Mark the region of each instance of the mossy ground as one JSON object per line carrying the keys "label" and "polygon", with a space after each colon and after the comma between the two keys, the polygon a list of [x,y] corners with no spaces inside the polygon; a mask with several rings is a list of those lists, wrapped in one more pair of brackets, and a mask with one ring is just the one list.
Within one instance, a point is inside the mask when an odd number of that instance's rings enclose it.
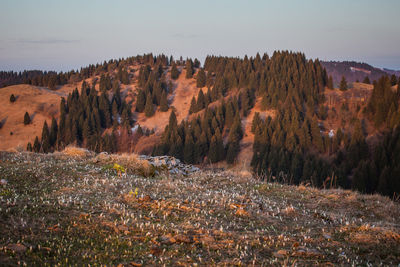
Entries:
{"label": "mossy ground", "polygon": [[131,171],[120,175],[107,165],[90,157],[71,157],[64,155],[46,155],[27,153],[12,153],[0,152],[0,179],[5,179],[7,184],[0,185],[0,266],[27,265],[134,265],[165,265],[169,266],[188,265],[301,265],[396,265],[400,263],[400,205],[380,196],[369,196],[341,190],[319,190],[303,186],[299,187],[266,183],[229,172],[198,172],[187,177],[175,176],[144,177]]}

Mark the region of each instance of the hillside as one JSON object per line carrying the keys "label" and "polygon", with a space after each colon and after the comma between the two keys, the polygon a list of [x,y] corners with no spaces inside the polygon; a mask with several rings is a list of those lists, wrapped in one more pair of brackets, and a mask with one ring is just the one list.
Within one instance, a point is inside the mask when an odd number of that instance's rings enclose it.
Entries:
{"label": "hillside", "polygon": [[389,76],[393,75],[400,76],[400,71],[386,69],[382,69],[374,67],[366,63],[361,63],[353,61],[321,61],[322,66],[326,68],[328,75],[332,76],[334,83],[338,85],[343,75],[347,81],[352,83],[357,81],[363,81],[367,75],[372,83],[373,80],[378,80],[381,76],[385,75],[389,75]]}
{"label": "hillside", "polygon": [[[318,60],[308,60],[304,54],[287,51],[276,51],[270,56],[266,54],[240,58],[208,55],[202,67],[197,59],[176,59],[162,55],[154,56],[150,54],[114,60],[83,68],[78,72],[40,74],[25,81],[32,85],[15,85],[2,88],[0,113],[2,122],[0,131],[3,141],[0,150],[43,152],[59,151],[70,145],[83,147],[95,152],[151,154],[173,156],[186,163],[223,168],[236,168],[281,182],[294,184],[307,183],[317,187],[330,186],[356,190],[366,193],[379,193],[396,198],[400,188],[397,144],[400,140],[398,135],[400,122],[400,94],[397,76],[383,76],[372,85],[368,83],[349,83],[338,88],[333,86],[326,70]],[[7,73],[3,75],[18,82],[25,78],[23,74]],[[32,123],[24,126],[23,115],[26,110],[31,114]],[[365,72],[368,66],[361,64],[354,67]],[[18,97],[14,103],[10,101],[11,93]]]}
{"label": "hillside", "polygon": [[[46,119],[50,124],[52,116],[58,118],[60,98],[65,97],[75,88],[71,85],[66,85],[61,87],[57,90],[49,90],[48,88],[22,84],[6,87],[0,89],[0,120],[1,124],[0,131],[0,150],[17,149],[26,150],[27,140],[32,140],[36,136],[41,134],[43,124]],[[29,113],[32,123],[28,125],[23,125],[25,112]],[[11,93],[15,95],[16,101],[12,104],[10,100]]]}
{"label": "hillside", "polygon": [[160,169],[151,168],[148,163],[133,156],[104,155],[69,149],[65,152],[52,154],[16,153],[0,152],[0,204],[0,266],[25,265],[71,265],[100,264],[125,266],[166,265],[315,265],[396,265],[400,263],[400,227],[398,220],[400,213],[399,204],[379,195],[361,195],[355,192],[340,190],[320,190],[303,186],[298,187],[264,182],[232,172],[200,171],[187,176],[168,175]]}

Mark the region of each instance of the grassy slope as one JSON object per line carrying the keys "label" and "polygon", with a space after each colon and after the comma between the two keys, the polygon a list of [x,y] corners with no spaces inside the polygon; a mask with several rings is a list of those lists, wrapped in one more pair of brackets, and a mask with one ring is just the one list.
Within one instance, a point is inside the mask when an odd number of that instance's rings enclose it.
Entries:
{"label": "grassy slope", "polygon": [[[137,174],[134,167],[121,177],[110,167],[113,162],[120,162],[117,155],[107,162],[95,156],[75,157],[58,154],[43,155],[28,153],[19,154],[0,152],[0,179],[6,179],[8,183],[0,186],[0,265],[13,265],[19,263],[38,265],[103,263],[107,264],[180,265],[250,264],[263,265],[291,263],[302,265],[327,264],[385,264],[392,265],[400,263],[400,226],[397,221],[400,216],[400,205],[380,196],[364,196],[350,191],[334,190],[318,190],[302,186],[298,187],[265,183],[230,173],[200,172],[187,177],[176,177],[161,175],[146,178]],[[138,196],[128,192],[138,190]]]}

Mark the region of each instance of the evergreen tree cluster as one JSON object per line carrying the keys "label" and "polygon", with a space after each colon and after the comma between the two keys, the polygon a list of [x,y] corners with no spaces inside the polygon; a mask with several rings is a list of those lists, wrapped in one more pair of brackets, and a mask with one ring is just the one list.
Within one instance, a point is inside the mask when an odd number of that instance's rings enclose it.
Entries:
{"label": "evergreen tree cluster", "polygon": [[114,59],[96,64],[92,64],[86,67],[83,67],[79,70],[72,70],[68,72],[61,72],[32,70],[20,72],[8,71],[0,71],[0,88],[7,86],[18,84],[29,84],[37,86],[45,86],[54,89],[59,85],[76,82],[89,78],[95,75],[100,75],[117,70],[117,79],[124,84],[129,84],[129,77],[128,66],[140,64],[148,64],[152,66],[158,62],[162,62],[163,65],[168,66],[171,59],[164,55],[154,56],[150,53],[121,59]]}
{"label": "evergreen tree cluster", "polygon": [[382,76],[378,81],[374,81],[374,87],[367,107],[370,119],[375,123],[375,127],[378,128],[385,124],[390,129],[400,124],[400,115],[399,104],[400,96],[398,91],[396,92],[391,89],[392,84],[388,76]]}
{"label": "evergreen tree cluster", "polygon": [[[214,163],[226,159],[228,163],[234,163],[236,157],[239,152],[239,143],[243,135],[240,117],[240,111],[237,99],[236,97],[226,103],[223,102],[215,109],[206,108],[203,117],[198,116],[190,121],[183,121],[178,125],[175,113],[171,112],[169,123],[163,132],[161,144],[155,148],[154,154],[159,155],[170,155],[178,158],[187,163],[195,164],[205,162],[209,162]],[[223,136],[229,136],[225,145]]]}
{"label": "evergreen tree cluster", "polygon": [[81,93],[76,89],[68,95],[67,101],[62,97],[60,104],[60,118],[58,123],[53,118],[50,130],[46,121],[43,126],[41,140],[37,136],[33,146],[28,144],[28,149],[32,148],[33,151],[46,153],[56,150],[60,150],[69,144],[73,144],[84,147],[97,152],[103,151],[112,152],[116,152],[118,148],[115,133],[104,133],[104,130],[112,127],[115,129],[120,126],[124,129],[129,129],[133,123],[130,105],[125,102],[121,97],[119,89],[111,93],[103,91],[99,96],[95,89],[84,82],[82,84]]}
{"label": "evergreen tree cluster", "polygon": [[392,197],[397,197],[400,191],[400,125],[386,133],[382,141],[378,144],[374,150],[369,152],[371,156],[360,161],[355,171],[352,182],[352,188],[364,193],[378,193]]}
{"label": "evergreen tree cluster", "polygon": [[[166,77],[164,70],[167,66],[162,64],[166,64],[161,60],[156,60],[153,67],[149,65],[145,65],[140,67],[138,79],[138,84],[140,88],[137,95],[136,102],[136,112],[144,112],[147,117],[150,117],[154,115],[155,109],[156,107],[160,106],[160,111],[164,112],[169,110],[168,101],[168,95],[170,86],[167,82]],[[173,62],[173,67],[175,64]]]}

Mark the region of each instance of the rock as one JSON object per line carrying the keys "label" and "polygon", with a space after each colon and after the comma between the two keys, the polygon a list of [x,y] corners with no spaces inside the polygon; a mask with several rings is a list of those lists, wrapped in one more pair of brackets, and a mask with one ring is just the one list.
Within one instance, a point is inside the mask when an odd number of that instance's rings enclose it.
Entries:
{"label": "rock", "polygon": [[157,167],[161,167],[166,168],[169,172],[171,174],[188,176],[186,175],[196,172],[200,169],[192,165],[188,165],[180,162],[180,160],[170,156],[157,156],[153,157],[151,156],[141,155],[140,154],[139,159],[148,161],[151,165],[157,168]]}
{"label": "rock", "polygon": [[163,245],[164,244],[170,245],[176,243],[176,239],[169,234],[167,235],[163,235],[165,236],[160,237],[160,241]]}
{"label": "rock", "polygon": [[278,258],[283,258],[287,255],[287,251],[285,250],[280,250],[278,251],[273,253],[273,257],[274,256]]}
{"label": "rock", "polygon": [[8,182],[6,181],[8,180],[2,179],[0,181],[0,185],[7,185]]}
{"label": "rock", "polygon": [[185,235],[178,235],[174,238],[176,238],[177,242],[184,243],[191,243],[194,241],[191,238]]}
{"label": "rock", "polygon": [[15,244],[9,244],[7,247],[7,249],[11,250],[17,253],[22,253],[26,251],[27,249],[23,244],[17,243]]}

